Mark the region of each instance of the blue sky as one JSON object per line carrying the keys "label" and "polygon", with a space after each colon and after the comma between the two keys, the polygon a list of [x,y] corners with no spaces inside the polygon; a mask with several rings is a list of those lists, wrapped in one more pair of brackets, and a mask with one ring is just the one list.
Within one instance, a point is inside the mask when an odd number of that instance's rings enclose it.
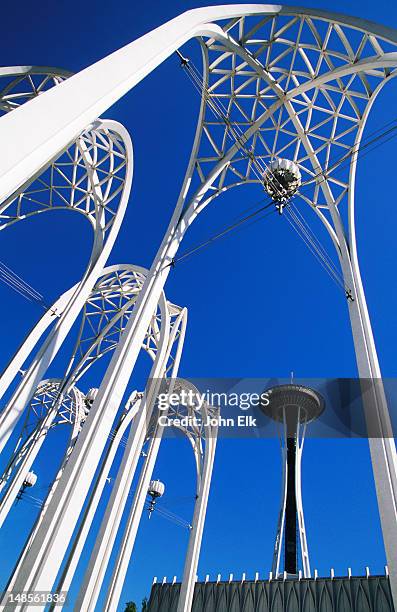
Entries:
{"label": "blue sky", "polygon": [[[356,368],[345,299],[286,223],[277,216],[231,235],[176,266],[167,281],[166,294],[171,301],[189,308],[188,332],[180,372],[184,377],[286,377],[292,369],[298,377],[355,376]],[[133,186],[127,215],[109,263],[134,263],[148,267],[157,249],[177,197],[191,147],[199,100],[173,56],[105,114],[125,124],[133,138],[135,158]],[[367,444],[364,440],[312,440],[307,441],[304,457],[304,503],[312,565],[325,575],[334,566],[336,574],[344,574],[348,565],[361,574],[367,564],[374,573],[383,571],[384,558]],[[1,65],[51,65],[77,71],[196,4],[174,0],[151,3],[72,1],[30,3],[25,0],[2,7]],[[280,471],[277,440],[220,440],[198,574],[267,574],[270,569],[280,492]],[[392,140],[360,161],[357,186],[359,252],[368,301],[384,376],[397,376],[395,357],[397,292],[395,278],[397,210],[395,188],[390,171],[394,163],[396,142]],[[81,217],[57,212],[14,225],[1,235],[0,258],[51,301],[80,278],[91,247],[91,230]],[[121,601],[148,596],[153,575],[181,576],[188,532],[156,515],[149,521],[143,520]],[[155,472],[167,485],[163,506],[190,521],[194,493],[193,460],[186,440],[165,440]],[[0,299],[2,306],[0,360],[5,364],[32,325],[41,315],[39,308],[0,285]],[[258,188],[232,190],[206,210],[186,237],[183,250],[208,237],[263,196]],[[0,578],[5,581],[34,517],[34,507],[21,501],[4,527],[0,544],[9,552],[0,559]],[[397,27],[397,6],[385,0],[372,3],[354,0],[312,1],[312,6],[343,12]],[[396,83],[387,87],[374,106],[368,132],[396,117]],[[40,477],[34,494],[43,497],[61,445],[56,435],[47,445],[35,468]],[[99,369],[82,380],[83,391],[98,384]],[[59,375],[66,350],[52,366],[51,375]],[[185,49],[194,54],[194,42]]]}

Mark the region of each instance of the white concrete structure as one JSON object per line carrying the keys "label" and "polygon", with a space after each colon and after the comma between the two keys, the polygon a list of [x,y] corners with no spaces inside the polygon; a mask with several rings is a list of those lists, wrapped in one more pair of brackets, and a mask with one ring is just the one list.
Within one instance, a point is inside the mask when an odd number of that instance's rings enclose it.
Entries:
{"label": "white concrete structure", "polygon": [[[131,488],[144,442],[148,435],[149,423],[162,378],[166,376],[169,364],[173,363],[170,373],[171,381],[177,376],[186,329],[187,316],[186,309],[181,309],[170,328],[167,348],[162,361],[154,364],[147,388],[142,400],[142,406],[132,424],[117,474],[101,525],[76,604],[78,609],[95,609],[96,604],[115,541],[122,517]],[[135,517],[134,524],[135,533],[137,531],[152,471],[145,480],[145,486],[141,491],[142,506],[139,516]],[[142,474],[148,472],[145,467],[146,463],[153,453],[149,451],[148,456],[142,470]],[[154,436],[151,445],[159,443],[161,436]],[[171,351],[176,346],[175,357],[171,360]],[[132,548],[127,560],[127,565],[131,555]],[[124,581],[125,574],[121,582],[121,587]],[[138,490],[142,489],[138,483]]]}
{"label": "white concrete structure", "polygon": [[[194,403],[190,405],[169,406],[166,416],[170,419],[180,419],[187,416],[191,417],[189,427],[175,426],[186,435],[193,448],[196,467],[196,498],[192,523],[185,563],[178,606],[178,612],[191,608],[200,552],[213,468],[217,439],[217,425],[205,425],[209,416],[217,422],[219,410],[207,404],[200,408]],[[158,420],[159,412],[154,412],[148,433],[149,445],[125,528],[110,582],[104,607],[107,612],[117,610],[122,589],[132,553],[150,482],[164,432],[164,428]],[[167,393],[192,392],[192,397],[199,398],[199,391],[190,382],[172,377]],[[81,609],[94,609],[92,603],[88,606],[83,598],[86,594],[87,590],[83,583],[80,593],[79,601]],[[91,563],[95,562],[96,555],[94,550]],[[200,425],[192,417],[199,417]]]}
{"label": "white concrete structure", "polygon": [[[13,469],[18,468],[0,504],[0,515],[4,520],[19,489],[24,476],[36,457],[50,428],[66,422],[73,424],[69,445],[65,452],[65,458],[8,585],[14,585],[27,562],[29,551],[46,516],[46,510],[61,480],[62,475],[96,394],[91,388],[86,401],[75,385],[92,365],[105,354],[115,349],[132,312],[138,295],[143,285],[147,271],[137,266],[119,264],[106,268],[94,287],[86,302],[74,351],[63,380],[57,381],[44,381],[39,387],[25,418],[25,425],[15,451],[9,462],[2,480],[6,484]],[[151,392],[159,385],[161,375],[167,374],[170,369],[177,373],[186,327],[187,311],[167,302],[162,294],[141,348],[154,360],[152,374],[157,372]],[[68,589],[102,493],[109,471],[123,435],[138,412],[142,395],[134,393],[129,400],[112,437],[112,441],[108,449],[77,536],[63,572],[60,589]],[[141,410],[137,423],[146,433],[145,410]],[[163,339],[169,337],[168,347],[164,357],[162,346]],[[165,324],[171,327],[164,331]]]}
{"label": "white concrete structure", "polygon": [[[40,383],[37,390],[27,408],[24,424],[13,452],[0,479],[0,492],[6,487],[5,493],[0,500],[0,528],[8,515],[25,479],[39,452],[50,429],[57,425],[68,424],[71,428],[69,446],[73,446],[87,414],[87,410],[84,401],[84,395],[77,387],[73,387],[59,398],[63,381],[58,379],[47,379]],[[68,455],[67,448],[64,456]]]}
{"label": "white concrete structure", "polygon": [[[19,590],[51,589],[77,519],[77,513],[89,489],[97,459],[103,449],[112,420],[122,400],[128,381],[180,244],[188,227],[212,200],[228,188],[248,182],[260,182],[266,164],[281,156],[296,163],[303,179],[300,194],[324,224],[336,248],[344,280],[360,377],[376,381],[381,375],[359,269],[355,231],[354,183],[359,148],[368,115],[379,92],[397,73],[397,31],[347,16],[314,10],[276,5],[240,4],[190,10],[70,78],[0,119],[0,137],[4,151],[0,159],[0,201],[7,202],[71,143],[86,137],[80,135],[105,111],[188,39],[199,36],[204,60],[202,103],[192,154],[173,217],[97,395],[61,481],[47,509],[43,527],[32,544],[29,561],[16,581]],[[372,388],[368,418],[372,423],[370,449],[393,596],[397,600],[397,456],[388,411],[381,385]],[[50,355],[57,349],[59,338],[63,338],[88,294],[82,290],[55,325],[56,332],[23,379],[23,384],[1,423],[4,440],[42,377]],[[81,287],[87,288],[106,257],[102,252]],[[220,119],[209,124],[206,117],[213,110]],[[138,432],[131,448],[135,452],[141,442]],[[339,210],[347,206],[347,228]],[[352,163],[345,165],[347,152]]]}
{"label": "white concrete structure", "polygon": [[[110,253],[118,233],[127,205],[132,179],[132,144],[127,132],[118,122],[97,120],[93,125],[87,124],[87,128],[75,139],[66,142],[45,166],[40,167],[32,174],[26,176],[23,185],[0,204],[1,219],[0,230],[36,214],[64,209],[80,213],[88,220],[94,231],[93,247],[85,273],[80,283],[58,301],[27,338],[0,378],[0,398],[4,394],[50,322],[54,322],[52,328],[24,375],[0,416],[0,450],[4,447],[20,417],[82,308]],[[0,70],[0,78],[12,78],[11,82],[1,93],[0,109],[12,112],[0,118],[1,123],[22,110],[22,106],[16,107],[19,101],[30,103],[44,96],[49,85],[62,82],[65,72],[42,68],[18,67]],[[14,89],[21,81],[31,82],[27,79],[37,73],[44,85],[32,89],[21,99]]]}
{"label": "white concrete structure", "polygon": [[[0,493],[6,485],[7,491],[0,500],[0,525],[4,522],[22,484],[24,476],[33,464],[50,429],[60,424],[72,424],[69,447],[65,452],[65,457],[69,456],[95,396],[95,390],[91,390],[85,398],[75,385],[92,365],[105,354],[113,351],[117,344],[144,282],[147,271],[137,266],[118,264],[105,268],[92,290],[84,306],[78,335],[72,357],[62,380],[45,380],[40,383],[25,413],[24,424],[15,448],[0,479]],[[159,319],[159,312],[152,321],[144,341],[144,348],[152,359],[156,357]],[[69,295],[77,289],[77,285],[68,291],[51,307],[50,311],[59,311],[59,304],[66,303]],[[46,313],[35,329],[40,329],[51,322]],[[169,305],[169,311],[173,313],[173,306]]]}

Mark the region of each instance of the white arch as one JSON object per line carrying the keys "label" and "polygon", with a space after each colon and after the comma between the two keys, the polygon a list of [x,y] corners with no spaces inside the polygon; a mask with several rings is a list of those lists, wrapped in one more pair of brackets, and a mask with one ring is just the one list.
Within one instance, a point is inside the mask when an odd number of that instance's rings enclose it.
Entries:
{"label": "white arch", "polygon": [[[125,178],[119,204],[109,230],[104,224],[104,209],[100,204],[106,202],[107,186],[103,195],[99,192],[95,211],[90,214],[95,236],[92,252],[84,275],[81,282],[59,299],[54,306],[58,315],[53,327],[0,416],[0,450],[4,447],[20,417],[25,406],[33,395],[34,391],[59,349],[85,302],[109,255],[118,234],[128,201],[132,178],[132,146],[130,138],[124,127],[114,121],[97,121],[92,131],[94,139],[96,133],[108,134],[109,142],[109,152],[111,156],[112,135],[124,144],[126,160]],[[3,396],[25,360],[44,332],[54,318],[54,310],[48,312],[29,335],[0,378],[0,397]],[[95,169],[92,176],[94,194],[101,187]],[[95,167],[95,158],[91,160],[91,153],[86,150],[87,161]],[[10,115],[20,111],[16,108]],[[82,136],[83,147],[86,147]]]}
{"label": "white arch", "polygon": [[[276,109],[290,104],[293,97],[304,94],[317,87],[353,74],[368,72],[378,74],[385,68],[384,79],[397,67],[397,39],[396,31],[357,19],[320,11],[261,5],[237,5],[202,8],[187,12],[83,71],[42,96],[0,120],[0,136],[5,143],[7,155],[0,162],[0,200],[12,193],[60,150],[65,142],[72,140],[90,122],[140,81],[185,41],[194,36],[204,36],[215,39],[238,54],[234,43],[219,25],[207,22],[224,19],[239,20],[242,16],[307,15],[352,28],[375,39],[375,45],[384,40],[394,48],[392,52],[375,51],[373,56],[350,60],[289,89],[285,95],[277,98],[245,132],[244,139],[252,137]],[[155,308],[177,250],[186,230],[206,204],[213,199],[213,195],[204,199],[216,180],[229,165],[239,148],[237,143],[231,147],[214,166],[190,199],[182,218],[181,212],[191,181],[192,173],[190,164],[175,212],[129,323],[109,367],[91,413],[93,427],[96,416],[102,423],[104,411],[109,410],[112,414],[124,390],[140,349],[151,314]],[[327,180],[323,190],[331,218],[327,229],[333,228],[332,239],[339,244],[339,253],[346,282],[353,292],[354,300],[349,306],[360,374],[373,378],[378,370],[377,359],[363,293],[354,261],[350,259],[349,249],[337,207]],[[397,548],[397,475],[396,454],[393,440],[380,440],[371,441],[371,451],[394,597],[397,601],[397,564],[394,553]],[[56,500],[65,513],[72,510],[66,489],[70,488],[82,494],[89,485],[91,474],[82,483],[78,468],[87,456],[87,439],[80,438],[73,465],[70,461],[65,473],[65,491]],[[49,518],[49,529],[45,539],[49,565],[60,555],[61,539],[56,520],[58,516],[55,504]],[[51,571],[46,576],[30,574],[20,584],[21,590],[34,588],[51,589]],[[382,391],[375,390],[375,400],[381,433],[387,432],[387,409],[384,405]],[[316,155],[298,123],[294,123],[314,169],[317,165]],[[97,435],[95,441],[99,452],[101,443]],[[195,146],[197,150],[200,136],[197,131]],[[23,133],[29,133],[29,139],[22,140]],[[52,119],[43,123],[43,117]]]}
{"label": "white arch", "polygon": [[[47,498],[45,507],[30,537],[29,542],[7,587],[15,589],[28,572],[46,573],[51,568],[54,581],[77,521],[88,490],[76,494],[76,489],[68,490],[68,481],[62,476],[71,466],[75,469],[78,465],[83,474],[80,483],[86,481],[85,468],[87,463],[94,472],[102,455],[97,446],[106,443],[118,406],[113,401],[112,412],[108,409],[105,414],[93,413],[91,408],[84,426],[77,440],[73,452],[66,459]],[[159,332],[156,336],[157,350],[147,349],[154,361],[149,378],[149,383],[133,421],[129,460],[129,472],[133,478],[139,456],[140,448],[138,438],[145,434],[146,426],[161,378],[167,370],[168,362],[171,357],[174,339],[178,337],[182,347],[184,334],[178,334],[178,314],[180,309],[183,322],[183,330],[186,323],[186,310],[166,302],[163,293],[159,303],[162,316]],[[62,579],[65,584],[69,584],[75,570],[79,553],[87,535],[97,503],[106,479],[106,474],[104,470],[90,500],[90,511],[84,518],[84,525],[78,536],[79,540],[67,563],[67,567]],[[41,556],[44,551],[43,543],[47,533],[47,512],[56,509],[59,518],[57,524],[63,538],[65,548],[57,550],[58,565],[49,564],[48,558]],[[62,513],[63,508],[57,502],[57,496],[64,493],[65,487],[68,491],[67,501],[72,503],[73,512]],[[86,451],[83,457],[76,452],[82,440]],[[116,503],[111,509],[112,516],[120,511]],[[172,361],[179,365],[180,350]],[[148,272],[141,268],[130,266],[141,273]],[[172,331],[171,319],[175,319],[176,329]],[[112,452],[117,450],[112,442]],[[111,266],[110,269],[115,269],[121,266]]]}
{"label": "white arch", "polygon": [[[81,412],[82,402],[79,392],[75,385],[86,371],[103,353],[93,356],[93,351],[99,346],[108,332],[119,322],[121,317],[128,317],[138,294],[143,285],[147,270],[141,267],[128,264],[116,264],[105,268],[86,302],[73,358],[63,378],[58,380],[57,385],[58,391],[62,393],[62,398],[54,395],[53,402],[44,418],[40,422],[24,444],[20,448],[20,439],[0,482],[0,491],[8,484],[7,490],[0,502],[0,528],[6,518],[19,491],[26,474],[30,469],[37,456],[49,430],[53,425],[58,413],[62,410],[64,402],[71,396],[80,415],[75,421],[71,434],[70,446],[74,445],[83,420]],[[113,295],[119,291],[125,304],[119,309],[115,309],[113,316],[93,340],[79,360],[75,360],[76,353],[81,342],[87,317],[87,308],[92,302],[96,303],[99,296],[106,295],[106,291],[113,279],[119,281],[122,285],[114,287],[111,283],[110,290]],[[159,332],[156,320],[156,312],[152,324],[148,331],[143,348],[154,361],[159,347],[157,343]],[[159,311],[158,316],[164,320],[167,310],[172,310],[163,293],[159,302]],[[35,392],[34,397],[47,390],[49,383],[54,381],[42,381]],[[54,310],[56,306],[64,302],[71,291],[76,290],[77,284],[60,298],[50,310]],[[8,483],[12,467],[18,464],[18,468],[14,474],[11,483]],[[117,341],[112,344],[106,343],[106,352],[114,349]],[[46,312],[42,318],[47,326],[50,322]],[[106,310],[108,319],[110,315],[109,305]],[[84,411],[84,421],[85,419],[88,411]],[[90,326],[90,338],[93,330]],[[98,304],[93,312],[97,312]],[[41,327],[42,320],[37,325]],[[70,456],[67,451],[66,457]]]}

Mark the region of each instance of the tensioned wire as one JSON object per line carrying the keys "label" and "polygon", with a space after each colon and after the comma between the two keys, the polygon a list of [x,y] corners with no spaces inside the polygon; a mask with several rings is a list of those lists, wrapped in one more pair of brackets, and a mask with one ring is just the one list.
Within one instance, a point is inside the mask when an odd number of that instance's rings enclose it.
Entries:
{"label": "tensioned wire", "polygon": [[[323,247],[321,243],[299,211],[292,208],[293,204],[289,201],[289,212],[286,218],[324,268],[341,288],[348,293],[341,273]],[[178,56],[182,58],[182,65],[186,67],[186,71],[196,88],[208,103],[208,107],[231,129],[227,131],[228,136],[233,139],[239,147],[244,149],[251,160],[259,162],[258,158],[254,157],[252,150],[245,147],[244,140],[247,141],[240,127],[236,124],[235,129],[241,133],[235,134],[230,120],[227,116],[228,111],[222,103],[213,98],[206,87],[202,76],[193,64],[189,65],[188,60],[185,60],[178,52]],[[327,175],[334,169],[341,169],[346,166],[340,163],[359,152],[355,159],[362,157],[367,153],[373,151],[376,146],[362,154],[366,149],[388,134],[389,138],[382,143],[383,144],[395,136],[396,125],[379,134],[383,128],[379,128],[351,148],[349,152],[341,156],[337,162],[327,170]],[[174,260],[175,263],[204,248],[241,225],[247,220],[254,218],[255,214],[245,217],[229,226],[211,238],[196,246],[180,257]],[[317,181],[317,185],[326,180],[325,172],[321,171],[303,183],[303,186],[314,182],[317,177],[323,177],[321,181]],[[382,127],[391,125],[397,121],[392,120]],[[256,214],[262,213],[266,206],[258,210]],[[260,177],[262,182],[264,173],[262,167]],[[274,182],[273,187],[281,194]],[[378,134],[375,138],[369,139],[373,134]],[[370,141],[366,144],[361,144],[366,140]],[[302,188],[296,194],[302,194]],[[275,202],[272,200],[269,205]]]}
{"label": "tensioned wire", "polygon": [[[356,145],[353,145],[349,151],[336,159],[331,167],[314,175],[302,184],[303,187],[308,186],[315,182],[319,185],[327,180],[327,175],[334,170],[340,170],[373,151],[396,136],[397,124],[397,119],[393,119],[369,134]],[[239,125],[234,127],[226,116],[227,110],[219,101],[212,97],[206,88],[198,70],[193,65],[189,65],[188,75],[194,75],[194,85],[205,98],[211,110],[227,124],[227,136],[239,145],[239,149],[243,148],[247,155],[242,157],[243,159],[247,156],[252,161],[256,176],[262,183],[264,171],[251,149],[245,146],[246,138]],[[295,213],[299,214],[302,219],[298,223],[293,213],[286,217],[290,224],[294,224],[294,228],[306,244],[310,234],[311,251],[316,251],[315,257],[329,269],[334,269],[330,276],[334,277],[336,273],[339,278],[338,283],[343,285],[343,280],[332,259],[326,252],[306,221],[296,208]],[[47,311],[51,308],[46,302],[41,294],[28,283],[2,262],[0,260],[0,280],[28,300],[38,304]],[[183,260],[233,231],[237,231],[269,216],[267,214],[257,218],[269,206],[274,205],[274,200],[270,199],[268,205],[264,205],[253,214],[238,219],[230,225],[225,227],[212,237],[197,245],[174,260],[175,263]],[[247,212],[257,207],[261,200],[243,212]],[[295,196],[303,194],[305,190],[300,189]],[[383,142],[377,143],[386,136],[389,136]],[[287,205],[291,212],[291,200]],[[256,167],[256,162],[259,166],[260,173]],[[344,160],[349,160],[346,164],[342,164]],[[355,155],[354,160],[348,159]],[[275,183],[273,185],[278,192],[277,187]],[[315,179],[322,177],[319,181]],[[390,129],[384,130],[387,126]],[[316,250],[320,249],[321,253]]]}
{"label": "tensioned wire", "polygon": [[[191,524],[187,521],[162,505],[160,505],[156,501],[154,512],[169,521],[180,527],[187,529],[191,529]],[[45,502],[45,500],[29,494],[25,490],[21,493],[20,497],[15,500],[15,502],[24,501],[35,507],[36,509],[41,510]],[[150,501],[145,501],[145,510],[149,510],[150,506]],[[128,494],[127,499],[131,499],[135,492],[133,491]],[[45,488],[50,489],[51,485],[47,487],[40,487],[43,489]]]}
{"label": "tensioned wire", "polygon": [[[242,149],[245,151],[247,157],[251,160],[253,170],[258,179],[262,181],[264,173],[268,172],[268,179],[277,193],[281,196],[281,191],[278,186],[281,186],[276,177],[272,176],[265,161],[264,168],[261,164],[262,160],[255,156],[252,148],[247,146],[247,138],[239,125],[233,125],[227,116],[228,110],[221,102],[212,96],[205,85],[203,77],[194,65],[189,61],[181,63],[186,68],[186,72],[198,93],[203,96],[212,112],[226,124],[226,135]],[[240,158],[245,160],[245,155]],[[181,56],[177,51],[179,58]]]}
{"label": "tensioned wire", "polygon": [[291,201],[290,205],[285,208],[285,217],[289,223],[306,245],[310,251],[319,262],[325,270],[336,283],[344,292],[347,290],[342,276],[335,263],[328,255],[320,242],[316,242],[312,239],[316,237],[304,218]]}
{"label": "tensioned wire", "polygon": [[[186,70],[186,72],[199,92],[206,100],[210,109],[219,118],[231,129],[232,133],[228,132],[229,138],[233,138],[234,131],[241,133],[234,137],[234,141],[241,147],[247,142],[247,138],[238,123],[233,127],[231,120],[227,116],[229,111],[225,105],[210,93],[204,82],[204,77],[196,67],[193,62],[187,60],[177,51],[178,57],[183,58],[182,65]],[[327,174],[333,171],[344,159],[349,157],[360,150],[362,150],[376,142],[377,137],[365,145],[361,144],[391,124],[396,123],[397,119],[393,119],[374,131],[370,133],[357,144],[357,151],[354,150],[356,145],[353,145],[347,153],[336,159],[335,164],[327,169]],[[324,175],[324,171],[321,171],[303,183],[303,186],[316,180],[320,176]],[[244,149],[251,160],[259,163],[259,158],[253,155],[253,150],[244,148]],[[395,126],[382,133],[382,137],[396,130],[397,126]],[[262,172],[258,178],[263,181],[263,168],[259,167]],[[269,168],[264,161],[266,171]],[[279,182],[275,176],[275,181]]]}
{"label": "tensioned wire", "polygon": [[[291,216],[286,217],[289,222],[318,261],[330,276],[345,293],[347,289],[341,274],[333,261],[327,253],[305,220],[297,210],[291,212]],[[238,222],[233,224],[211,238],[193,248],[174,261],[174,263],[178,263],[207,247],[217,240],[224,237],[232,231],[236,232],[264,219],[277,211],[274,209],[258,218],[256,212],[243,218]],[[288,214],[294,204],[290,202],[284,206],[284,214]],[[275,206],[272,200],[269,205],[262,207],[261,212],[271,206]],[[251,219],[251,223],[246,224],[247,219]]]}
{"label": "tensioned wire", "polygon": [[5,284],[24,297],[29,300],[43,305],[44,299],[42,295],[7,266],[2,262],[0,260],[0,280]]}
{"label": "tensioned wire", "polygon": [[[254,212],[238,220],[234,223],[226,227],[218,233],[211,237],[207,240],[197,245],[174,260],[174,263],[180,262],[193,254],[209,245],[213,242],[223,237],[229,233],[245,223],[249,220],[255,217],[260,213],[265,211],[275,204],[273,201],[270,202]],[[261,217],[262,219],[270,215],[268,214]],[[270,213],[274,213],[274,210],[271,210]]]}
{"label": "tensioned wire", "polygon": [[[46,311],[51,311],[52,307],[46,302],[43,296],[28,283],[5,264],[4,262],[0,261],[0,281],[29,301],[36,303]],[[52,311],[54,315],[59,316],[53,309]]]}

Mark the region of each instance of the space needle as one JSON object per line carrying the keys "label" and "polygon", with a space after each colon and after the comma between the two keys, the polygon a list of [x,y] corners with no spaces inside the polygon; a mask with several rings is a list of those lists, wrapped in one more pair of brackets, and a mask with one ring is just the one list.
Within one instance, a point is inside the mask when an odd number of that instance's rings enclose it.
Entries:
{"label": "space needle", "polygon": [[[61,295],[45,312],[4,369],[0,381],[0,397],[5,399],[0,419],[0,450],[14,435],[22,441],[7,462],[1,508],[5,519],[53,424],[67,422],[71,433],[60,468],[8,583],[20,592],[52,590],[67,564],[62,584],[70,584],[103,492],[105,475],[126,432],[128,449],[95,544],[98,555],[87,567],[83,610],[93,609],[107,572],[130,485],[138,471],[158,388],[154,380],[177,377],[186,330],[186,305],[178,306],[163,292],[168,276],[177,270],[180,245],[193,222],[227,190],[253,183],[280,215],[299,234],[335,283],[349,315],[359,378],[376,382],[367,393],[366,417],[372,426],[369,447],[393,599],[397,602],[397,458],[394,436],[360,270],[357,242],[355,188],[357,163],[365,141],[365,125],[382,88],[393,87],[397,69],[397,32],[392,28],[330,11],[278,5],[234,4],[199,8],[187,11],[74,75],[64,68],[21,66],[0,69],[0,138],[4,152],[0,158],[0,229],[58,209],[83,215],[93,229],[93,246],[81,281]],[[200,95],[196,134],[172,217],[149,270],[129,262],[106,266],[126,214],[134,170],[131,138],[124,125],[100,117],[175,52],[194,38],[202,51],[202,67],[183,59],[182,67]],[[196,449],[202,495],[178,612],[190,611],[215,447],[209,434],[207,456]],[[124,551],[120,551],[110,610],[119,596],[158,449],[155,444],[142,474],[140,492],[129,519]],[[57,379],[48,379],[48,370],[80,317],[82,331],[91,307],[99,316],[93,334],[76,338],[76,348]],[[91,363],[108,355],[106,370],[89,402],[80,387]],[[131,390],[128,386],[141,353],[148,353],[153,366],[144,389]],[[310,223],[318,220],[334,248],[331,255]],[[286,541],[292,541],[292,525],[286,520]],[[294,455],[287,438],[287,457],[291,465]],[[111,304],[111,318],[105,326],[103,315]],[[288,511],[294,514],[294,497],[288,497]],[[294,570],[293,550],[286,566]],[[36,409],[43,396],[43,414]],[[18,608],[8,602],[7,611]]]}
{"label": "space needle", "polygon": [[324,401],[320,394],[314,390],[300,385],[289,384],[274,387],[266,390],[268,402],[262,404],[261,408],[266,415],[281,425],[282,475],[282,496],[274,552],[272,568],[273,576],[278,577],[281,573],[282,549],[284,544],[284,565],[283,570],[287,575],[298,576],[298,540],[300,548],[300,555],[304,578],[311,578],[311,573],[308,546],[304,519],[301,484],[302,478],[301,471],[302,455],[306,426],[320,416],[324,409]]}

